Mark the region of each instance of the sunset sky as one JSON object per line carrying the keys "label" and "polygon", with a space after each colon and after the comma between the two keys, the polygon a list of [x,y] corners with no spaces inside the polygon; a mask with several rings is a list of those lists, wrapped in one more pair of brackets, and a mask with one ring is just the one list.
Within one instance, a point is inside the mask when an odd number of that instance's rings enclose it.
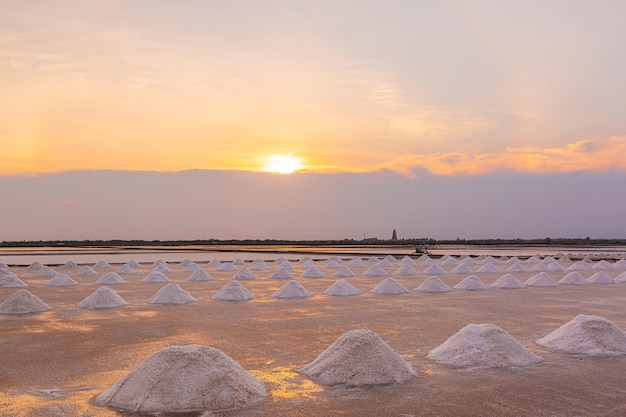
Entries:
{"label": "sunset sky", "polygon": [[[626,2],[620,0],[438,1],[171,1],[167,0],[49,1],[0,1],[0,194],[12,201],[0,221],[0,240],[133,237],[140,238],[253,237],[328,238],[390,235],[390,226],[405,231],[404,236],[463,237],[527,237],[564,236],[625,237],[626,188],[615,178],[626,179]],[[189,187],[178,174],[190,169],[221,180],[198,192],[210,200],[236,184],[237,170],[278,194],[285,180],[317,187],[309,194],[324,199],[325,187],[343,183],[342,194],[353,195],[354,211],[368,204],[369,192],[380,193],[366,179],[387,177],[390,190],[413,196],[402,203],[409,212],[420,212],[426,201],[434,207],[430,228],[415,219],[402,218],[384,204],[358,220],[334,211],[329,199],[323,216],[340,220],[342,229],[303,225],[308,217],[297,216],[299,224],[279,233],[272,228],[286,213],[265,218],[263,227],[250,225],[238,230],[235,219],[251,216],[252,209],[227,199],[219,203],[228,208],[214,222],[232,227],[203,230],[200,237],[190,224],[167,232],[137,228],[136,218],[150,206],[140,193],[121,202],[127,210],[114,225],[102,230],[88,226],[56,230],[64,215],[45,217],[58,226],[50,230],[30,206],[37,203],[29,193],[45,192],[49,204],[74,210],[91,206],[94,196],[79,192],[70,179],[92,170],[119,180],[103,179],[101,191],[114,201],[124,178],[143,178],[140,189],[169,177],[181,190]],[[571,225],[575,219],[547,229],[547,220],[569,213],[564,198],[553,197],[550,208],[544,204],[516,209],[544,219],[544,226],[531,229],[486,206],[479,211],[484,184],[503,178],[518,186],[553,184],[555,193],[588,182],[600,199],[610,200],[615,218],[589,204],[581,213],[585,227]],[[459,227],[461,213],[447,208],[457,204],[446,189],[426,188],[425,180],[453,189],[463,183],[477,211],[499,223],[499,227]],[[291,157],[298,173],[281,175],[262,173],[277,158]],[[317,216],[302,202],[290,202],[290,211]],[[111,215],[93,208],[89,213],[92,225]],[[185,211],[172,201],[168,213]]]}

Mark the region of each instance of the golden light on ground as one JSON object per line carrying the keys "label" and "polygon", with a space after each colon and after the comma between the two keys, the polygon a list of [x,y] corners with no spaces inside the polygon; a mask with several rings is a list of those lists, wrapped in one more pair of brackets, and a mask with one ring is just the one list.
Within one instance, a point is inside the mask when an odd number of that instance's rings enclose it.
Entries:
{"label": "golden light on ground", "polygon": [[262,169],[263,171],[267,172],[283,174],[289,174],[295,172],[303,167],[301,158],[290,155],[279,154],[275,154],[266,158],[265,163]]}

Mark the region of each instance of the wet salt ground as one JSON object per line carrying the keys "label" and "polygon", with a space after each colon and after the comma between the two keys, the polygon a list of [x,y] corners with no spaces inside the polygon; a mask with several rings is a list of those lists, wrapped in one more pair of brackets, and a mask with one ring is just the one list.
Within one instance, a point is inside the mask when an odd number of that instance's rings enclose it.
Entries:
{"label": "wet salt ground", "polygon": [[[319,263],[327,277],[316,279],[299,278],[300,269],[291,272],[314,296],[306,299],[286,300],[269,296],[287,281],[266,279],[272,271],[256,272],[259,281],[241,281],[258,299],[239,303],[212,301],[208,299],[231,279],[233,272],[218,273],[212,268],[204,266],[217,280],[202,282],[185,282],[190,274],[173,265],[175,272],[166,274],[201,301],[181,306],[150,305],[146,302],[163,284],[139,283],[150,269],[147,265],[137,273],[123,276],[132,283],[110,286],[133,305],[124,308],[99,311],[79,310],[75,305],[99,287],[93,284],[101,274],[115,270],[117,266],[86,277],[70,275],[82,284],[74,287],[42,287],[49,278],[33,278],[34,272],[14,267],[18,276],[30,285],[27,289],[48,303],[53,311],[28,316],[0,316],[0,416],[120,416],[115,410],[95,406],[89,402],[96,395],[157,350],[172,345],[199,343],[219,348],[266,383],[271,396],[265,404],[250,409],[218,414],[226,416],[323,416],[334,415],[357,416],[620,416],[626,414],[626,358],[593,358],[549,352],[533,342],[579,314],[598,314],[626,329],[626,284],[573,286],[511,290],[463,291],[457,290],[444,294],[409,293],[397,296],[378,295],[367,292],[385,277],[355,277],[346,279],[364,293],[354,297],[331,297],[320,294],[337,279]],[[375,331],[419,371],[419,377],[403,385],[364,388],[322,387],[293,371],[316,357],[341,334],[356,327]],[[501,327],[527,347],[544,358],[544,363],[520,369],[457,369],[435,364],[425,359],[426,354],[468,323],[493,323]],[[393,277],[412,291],[427,277],[420,275],[412,277]],[[439,277],[452,287],[466,276],[446,274]],[[476,274],[488,285],[505,273]],[[16,289],[0,288],[0,300],[6,299]],[[522,282],[536,273],[513,273]],[[556,281],[566,272],[548,274]],[[596,271],[582,271],[587,278]],[[365,269],[352,269],[360,275]]]}

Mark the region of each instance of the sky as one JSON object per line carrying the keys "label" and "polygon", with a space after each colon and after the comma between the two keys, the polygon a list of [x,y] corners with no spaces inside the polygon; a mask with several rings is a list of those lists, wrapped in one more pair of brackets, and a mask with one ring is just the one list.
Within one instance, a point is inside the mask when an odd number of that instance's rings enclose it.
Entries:
{"label": "sky", "polygon": [[[291,238],[295,239],[389,237],[394,227],[401,237],[468,238],[625,237],[626,179],[626,28],[626,3],[620,0],[569,0],[506,2],[493,0],[385,1],[194,1],[142,0],[68,1],[0,1],[0,196],[0,240],[81,239]],[[295,174],[277,174],[269,161],[277,156],[291,160]]]}

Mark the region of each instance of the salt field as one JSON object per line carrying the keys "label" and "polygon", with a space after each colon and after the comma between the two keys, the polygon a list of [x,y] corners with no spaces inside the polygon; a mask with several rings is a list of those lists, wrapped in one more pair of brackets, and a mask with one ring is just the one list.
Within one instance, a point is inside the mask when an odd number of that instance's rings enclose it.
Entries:
{"label": "salt field", "polygon": [[365,252],[358,256],[336,253],[175,252],[170,253],[60,254],[1,254],[0,281],[0,416],[138,416],[142,415],[229,416],[618,416],[626,414],[626,319],[623,253],[592,252],[571,254],[557,251],[528,255],[428,256],[406,253]]}

